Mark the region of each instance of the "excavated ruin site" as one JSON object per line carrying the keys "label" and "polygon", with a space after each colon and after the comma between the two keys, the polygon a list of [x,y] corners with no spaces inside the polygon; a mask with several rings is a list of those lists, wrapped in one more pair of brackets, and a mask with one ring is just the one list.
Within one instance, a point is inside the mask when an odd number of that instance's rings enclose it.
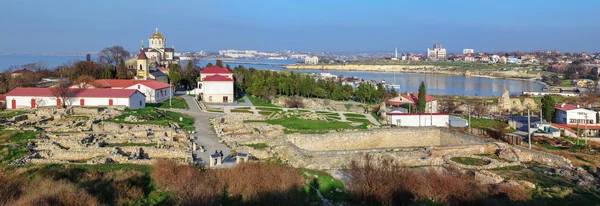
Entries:
{"label": "excavated ruin site", "polygon": [[[262,119],[260,115],[245,114],[225,115],[215,120],[213,126],[218,136],[235,151],[242,152],[247,152],[260,159],[269,158],[277,158],[295,167],[323,170],[345,169],[352,161],[362,162],[367,154],[376,160],[388,160],[400,166],[436,166],[453,165],[459,167],[471,169],[488,169],[518,165],[522,162],[534,161],[552,166],[570,166],[570,161],[562,157],[520,147],[516,147],[503,143],[444,128],[385,128],[365,130],[349,130],[337,132],[333,131],[325,134],[284,134],[284,128],[278,125],[273,125],[263,122],[253,122]],[[452,160],[456,157],[465,157],[485,160],[489,164],[479,165],[463,165]],[[256,148],[251,145],[265,144],[267,148]],[[493,156],[498,158],[491,158],[487,156]]]}
{"label": "excavated ruin site", "polygon": [[32,130],[40,132],[38,137],[32,140],[29,147],[33,152],[12,164],[22,164],[31,163],[38,164],[61,163],[85,163],[89,164],[108,163],[149,164],[152,158],[165,158],[188,163],[193,162],[192,151],[193,146],[186,132],[180,130],[175,126],[165,126],[150,124],[145,124],[141,121],[133,118],[126,118],[130,121],[137,121],[139,124],[129,124],[106,121],[121,114],[123,109],[113,108],[80,108],[75,107],[67,109],[47,108],[41,108],[29,111],[25,114],[19,115],[3,123],[6,130]]}

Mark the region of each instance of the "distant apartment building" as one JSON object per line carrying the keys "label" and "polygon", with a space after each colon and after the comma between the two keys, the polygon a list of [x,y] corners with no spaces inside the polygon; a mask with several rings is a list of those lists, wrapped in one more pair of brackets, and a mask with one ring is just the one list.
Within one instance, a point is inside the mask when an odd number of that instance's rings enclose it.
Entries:
{"label": "distant apartment building", "polygon": [[464,50],[463,48],[463,53],[464,55],[469,54],[473,54],[474,53],[474,49],[465,48]]}
{"label": "distant apartment building", "polygon": [[260,53],[255,50],[219,50],[219,55],[221,56],[233,58],[253,58],[259,54]]}
{"label": "distant apartment building", "polygon": [[304,60],[305,64],[309,64],[314,65],[318,64],[319,60],[318,57],[314,56],[310,57],[306,57]]}
{"label": "distant apartment building", "polygon": [[427,57],[431,59],[441,60],[446,59],[446,49],[443,48],[441,44],[437,43],[433,45],[433,49],[427,49]]}

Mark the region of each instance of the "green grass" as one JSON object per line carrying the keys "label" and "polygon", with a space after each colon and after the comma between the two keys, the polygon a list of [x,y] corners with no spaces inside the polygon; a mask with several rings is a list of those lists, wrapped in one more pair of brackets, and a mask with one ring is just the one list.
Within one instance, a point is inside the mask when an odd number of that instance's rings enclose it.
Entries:
{"label": "green grass", "polygon": [[359,122],[363,123],[365,122],[370,123],[370,121],[366,119],[362,118],[355,118],[349,117],[351,118],[346,118],[347,121],[355,122]]}
{"label": "green grass", "polygon": [[351,104],[344,104],[345,108],[348,110],[354,105]]}
{"label": "green grass", "polygon": [[[169,126],[169,123],[177,123],[182,130],[189,131],[195,130],[194,123],[195,119],[191,117],[174,112],[168,111],[162,111],[157,109],[153,107],[146,107],[139,109],[125,109],[123,114],[111,119],[105,120],[111,122],[131,124],[152,124],[165,126]],[[138,122],[131,122],[125,121],[125,118],[131,114],[139,119],[146,121]],[[179,121],[180,117],[182,117],[184,121]]]}
{"label": "green grass", "polygon": [[344,113],[344,116],[349,117],[364,118],[366,118],[364,114],[347,113],[346,113]]}
{"label": "green grass", "polygon": [[223,109],[221,108],[208,108],[207,111],[212,112],[216,112],[223,113]]}
{"label": "green grass", "polygon": [[29,149],[26,147],[30,140],[36,137],[41,132],[35,131],[20,131],[6,130],[0,127],[0,166],[4,166],[17,159],[22,157],[28,153]]}
{"label": "green grass", "polygon": [[105,147],[116,147],[133,146],[148,146],[152,147],[157,145],[157,143],[108,143],[103,146]]}
{"label": "green grass", "polygon": [[70,117],[75,118],[87,120],[91,117],[88,116],[78,115],[73,115]]}
{"label": "green grass", "polygon": [[[532,199],[530,203],[532,205],[596,205],[600,200],[600,191],[577,186],[576,182],[570,180],[566,178],[556,175],[549,175],[544,172],[550,172],[553,168],[538,163],[528,162],[524,163],[526,167],[517,166],[504,168],[499,168],[491,170],[493,172],[508,180],[526,180],[535,184],[537,188],[532,193]],[[564,198],[551,191],[540,189],[543,188],[551,188],[553,187],[570,188],[573,190],[573,194]],[[500,205],[507,205],[509,204],[504,204],[500,203]]]}
{"label": "green grass", "polygon": [[315,134],[326,133],[332,130],[339,130],[350,129],[354,128],[348,123],[344,122],[338,122],[334,121],[330,122],[318,120],[308,120],[296,118],[292,118],[288,119],[278,119],[266,120],[267,123],[280,125],[286,128],[288,133],[293,133],[297,132],[305,134]]}
{"label": "green grass", "polygon": [[252,144],[243,144],[240,146],[246,146],[251,147],[255,149],[262,150],[266,149],[269,146],[265,143],[256,143]]}
{"label": "green grass", "polygon": [[187,96],[193,97],[197,97],[196,96],[195,94],[187,94]]}
{"label": "green grass", "polygon": [[317,114],[332,115],[338,115],[338,113],[331,112],[327,111],[316,111]]}
{"label": "green grass", "polygon": [[[314,170],[304,169],[300,169],[304,177],[310,181],[310,184],[314,186],[324,197],[330,200],[337,201],[345,201],[349,200],[350,196],[345,192],[345,188],[342,182],[333,178],[328,174],[324,172]],[[343,192],[336,192],[336,188],[342,191]]]}
{"label": "green grass", "polygon": [[149,107],[162,108],[168,108],[185,109],[189,109],[189,108],[185,100],[181,97],[174,97],[176,98],[172,98],[171,103],[170,105],[169,100],[167,100],[157,103],[149,103],[145,104]]}
{"label": "green grass", "polygon": [[19,115],[25,114],[27,112],[20,110],[16,110],[12,111],[6,111],[0,112],[0,118],[4,118],[9,119],[7,118],[12,118]]}
{"label": "green grass", "polygon": [[561,82],[559,86],[564,87],[574,87],[573,83],[572,85],[572,80],[561,80]]}
{"label": "green grass", "polygon": [[273,107],[279,107],[273,104],[268,100],[257,97],[251,96],[247,96],[248,98],[254,106],[258,106]]}
{"label": "green grass", "polygon": [[266,111],[282,111],[282,109],[280,108],[264,107],[256,107],[257,110]]}
{"label": "green grass", "polygon": [[239,98],[237,100],[238,103],[245,103],[245,101],[243,97]]}
{"label": "green grass", "polygon": [[517,130],[510,128],[509,128],[507,123],[499,120],[483,119],[482,119],[471,117],[471,125],[473,128],[486,129],[494,129],[500,127],[498,126],[502,126],[502,128],[506,128],[503,130],[506,132],[513,132]]}
{"label": "green grass", "polygon": [[464,165],[480,166],[490,164],[490,162],[491,161],[482,159],[467,157],[452,157],[451,160]]}
{"label": "green grass", "polygon": [[273,111],[259,111],[258,113],[265,116],[268,116],[274,113]]}
{"label": "green grass", "polygon": [[253,111],[252,111],[248,108],[249,109],[240,108],[237,108],[230,110],[231,112],[244,113],[253,113]]}

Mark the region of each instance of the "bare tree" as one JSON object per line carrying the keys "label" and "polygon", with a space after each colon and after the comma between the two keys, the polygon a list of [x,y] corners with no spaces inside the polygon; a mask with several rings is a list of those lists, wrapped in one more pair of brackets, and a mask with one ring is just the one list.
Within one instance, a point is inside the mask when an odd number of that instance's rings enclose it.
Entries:
{"label": "bare tree", "polygon": [[476,113],[478,117],[478,118],[482,118],[481,117],[484,113],[486,109],[486,107],[482,104],[478,104],[476,105],[475,105],[474,109],[473,109]]}
{"label": "bare tree", "polygon": [[73,82],[73,86],[76,88],[86,88],[95,87],[92,83],[95,79],[94,77],[86,75],[82,75],[84,76],[80,76],[74,81]]}
{"label": "bare tree", "polygon": [[66,80],[61,80],[56,87],[52,87],[51,90],[53,96],[60,100],[60,103],[62,108],[66,108],[67,105],[70,105],[71,99],[73,97],[73,93],[71,89],[69,88],[69,84]]}
{"label": "bare tree", "polygon": [[445,99],[440,99],[439,102],[439,109],[442,113],[446,113],[449,114],[453,113],[458,109],[459,105],[455,102],[451,100]]}
{"label": "bare tree", "polygon": [[115,67],[122,61],[126,61],[129,56],[129,52],[122,47],[123,46],[116,45],[115,46],[109,47],[104,48],[99,54],[99,62],[105,64],[111,65]]}

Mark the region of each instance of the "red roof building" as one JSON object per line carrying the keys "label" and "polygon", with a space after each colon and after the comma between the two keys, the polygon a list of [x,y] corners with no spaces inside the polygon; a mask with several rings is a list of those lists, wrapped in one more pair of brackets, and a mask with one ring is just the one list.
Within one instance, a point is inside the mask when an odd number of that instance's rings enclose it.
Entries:
{"label": "red roof building", "polygon": [[205,68],[199,73],[204,74],[233,74],[228,69],[219,67],[217,66],[213,66],[211,67]]}
{"label": "red roof building", "polygon": [[[403,94],[385,101],[386,105],[391,106],[400,106],[406,104],[412,104],[416,105],[418,101],[418,93],[406,93],[408,94]],[[438,108],[437,101],[433,96],[426,94],[426,112],[429,113],[431,112],[436,113],[438,112]]]}
{"label": "red roof building", "polygon": [[567,111],[571,110],[580,109],[579,105],[574,105],[562,103],[560,104],[556,104],[555,107],[556,110]]}
{"label": "red roof building", "polygon": [[[114,98],[120,97],[124,98],[125,97],[129,97],[134,94],[138,90],[132,89],[113,90],[111,89],[87,89],[69,88],[70,96],[78,98],[83,97],[116,97]],[[53,93],[51,88],[30,88],[18,87],[5,94],[6,97],[13,97],[22,96],[29,97],[33,96],[38,97],[54,97]]]}
{"label": "red roof building", "polygon": [[109,89],[90,89],[68,88],[68,95],[62,96],[58,96],[53,93],[53,88],[26,88],[20,87],[12,90],[6,94],[6,101],[7,109],[32,108],[52,106],[52,107],[65,105],[70,106],[122,106],[130,108],[141,108],[145,107],[145,95],[139,91],[134,89],[121,89],[117,90]]}
{"label": "red roof building", "polygon": [[171,87],[171,85],[163,82],[152,80],[128,80],[106,79],[97,79],[92,84],[99,88],[109,88],[114,90],[123,89],[136,89],[143,93],[147,97],[146,101],[151,103],[158,102],[165,100],[172,97],[173,95],[168,93],[175,91]]}
{"label": "red roof building", "polygon": [[99,80],[95,80],[92,84],[100,87],[101,88],[106,88],[121,89],[129,87],[137,84],[141,84],[151,88],[154,89],[158,89],[169,88],[171,85],[161,82],[153,80],[129,80],[107,79],[97,79]]}
{"label": "red roof building", "polygon": [[144,60],[148,59],[145,53],[141,47],[138,57],[138,60]]}
{"label": "red roof building", "polygon": [[204,81],[224,81],[230,82],[234,81],[230,78],[226,76],[222,76],[218,74],[210,76],[207,76],[205,79],[204,77]]}

